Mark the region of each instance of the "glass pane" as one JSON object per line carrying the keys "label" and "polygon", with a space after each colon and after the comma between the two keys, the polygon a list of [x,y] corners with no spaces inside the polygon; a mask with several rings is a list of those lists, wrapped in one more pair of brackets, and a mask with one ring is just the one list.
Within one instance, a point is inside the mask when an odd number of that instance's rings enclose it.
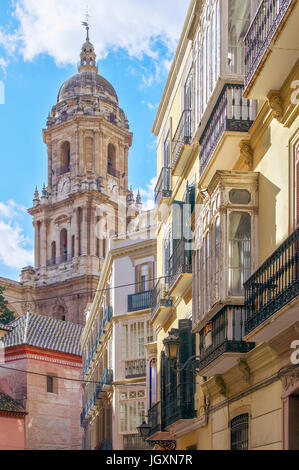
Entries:
{"label": "glass pane", "polygon": [[229,292],[233,295],[243,295],[243,285],[250,275],[251,267],[251,217],[249,213],[235,211],[230,214],[229,219]]}
{"label": "glass pane", "polygon": [[249,204],[251,200],[251,195],[249,191],[248,190],[238,189],[234,189],[230,191],[229,196],[230,202],[233,204]]}

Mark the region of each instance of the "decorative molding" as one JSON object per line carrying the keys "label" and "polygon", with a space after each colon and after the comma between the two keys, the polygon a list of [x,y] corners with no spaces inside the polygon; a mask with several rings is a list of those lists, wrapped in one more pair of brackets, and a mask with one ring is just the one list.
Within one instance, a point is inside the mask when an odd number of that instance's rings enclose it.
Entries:
{"label": "decorative molding", "polygon": [[240,156],[241,160],[244,165],[246,170],[249,171],[253,170],[253,161],[254,153],[249,140],[241,140],[239,145],[240,149]]}
{"label": "decorative molding", "polygon": [[251,371],[246,359],[244,358],[238,360],[238,367],[243,376],[246,383],[250,384],[251,382]]}
{"label": "decorative molding", "polygon": [[221,375],[217,375],[215,381],[216,379],[216,385],[218,386],[218,390],[220,394],[224,396],[226,399],[228,396],[228,390],[227,385],[222,376]]}
{"label": "decorative molding", "polygon": [[281,122],[283,115],[283,103],[280,91],[271,90],[267,96],[268,103],[273,113],[274,118],[275,118],[280,122]]}

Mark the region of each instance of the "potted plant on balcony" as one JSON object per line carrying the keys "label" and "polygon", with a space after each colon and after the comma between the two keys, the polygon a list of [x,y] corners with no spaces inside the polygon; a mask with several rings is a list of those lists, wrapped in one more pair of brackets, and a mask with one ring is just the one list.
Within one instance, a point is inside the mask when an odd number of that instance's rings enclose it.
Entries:
{"label": "potted plant on balcony", "polygon": [[204,345],[205,349],[208,349],[212,344],[212,324],[211,322],[207,324],[204,329]]}

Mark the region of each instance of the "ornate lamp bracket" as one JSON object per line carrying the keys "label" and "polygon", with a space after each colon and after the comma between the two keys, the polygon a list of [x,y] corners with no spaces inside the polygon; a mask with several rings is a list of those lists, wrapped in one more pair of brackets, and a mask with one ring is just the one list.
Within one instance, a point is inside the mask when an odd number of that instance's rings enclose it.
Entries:
{"label": "ornate lamp bracket", "polygon": [[151,443],[153,446],[157,445],[165,450],[171,451],[172,450],[176,450],[176,441],[174,440],[149,440],[147,441],[150,445]]}

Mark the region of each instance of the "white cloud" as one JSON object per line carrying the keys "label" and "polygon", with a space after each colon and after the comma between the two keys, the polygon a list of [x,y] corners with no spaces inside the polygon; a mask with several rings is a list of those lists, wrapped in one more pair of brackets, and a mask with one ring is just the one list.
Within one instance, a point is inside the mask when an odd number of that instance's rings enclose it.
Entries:
{"label": "white cloud", "polygon": [[[100,58],[105,56],[110,50],[125,49],[131,57],[140,58],[145,54],[153,59],[158,61],[159,53],[157,46],[158,41],[164,45],[171,54],[174,50],[182,27],[188,5],[190,0],[175,0],[175,9],[173,0],[100,0],[89,0],[89,6],[91,30],[91,39]],[[14,15],[18,23],[17,29],[4,38],[4,33],[0,31],[0,43],[11,53],[16,46],[26,60],[32,60],[38,55],[45,52],[61,64],[77,62],[80,49],[82,44],[83,32],[80,26],[86,6],[86,0],[14,0]],[[170,60],[166,59],[159,67],[163,69]],[[145,76],[145,82],[149,83],[151,79]]]}
{"label": "white cloud", "polygon": [[30,244],[30,240],[25,237],[22,229],[19,224],[17,219],[25,213],[25,209],[11,200],[5,203],[0,201],[0,263],[7,267],[20,270],[22,267],[33,264],[33,251],[27,246]]}
{"label": "white cloud", "polygon": [[141,103],[146,106],[152,111],[156,109],[157,109],[157,105],[153,105],[153,104],[144,100],[142,100]]}

